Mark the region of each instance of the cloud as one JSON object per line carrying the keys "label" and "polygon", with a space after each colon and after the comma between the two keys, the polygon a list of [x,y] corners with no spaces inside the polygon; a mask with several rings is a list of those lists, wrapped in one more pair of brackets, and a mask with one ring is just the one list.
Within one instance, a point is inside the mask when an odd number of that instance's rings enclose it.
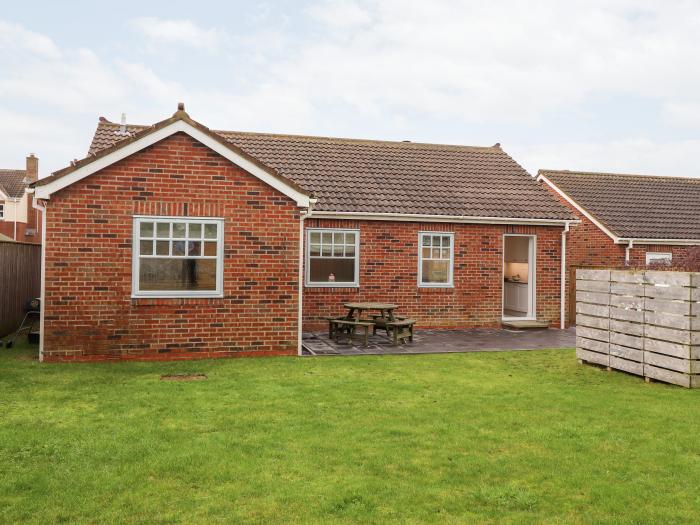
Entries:
{"label": "cloud", "polygon": [[686,96],[693,99],[700,88],[700,68],[697,64],[700,43],[697,39],[698,9],[691,3],[681,1],[659,4],[627,0],[578,2],[543,0],[536,2],[425,2],[421,0],[386,0],[376,3],[346,0],[318,3],[309,10],[321,33],[274,71],[285,89],[295,89],[320,103],[345,104],[366,115],[407,111],[462,121],[537,125],[546,114],[568,108],[596,96],[627,95],[654,100]]}
{"label": "cloud", "polygon": [[188,20],[163,19],[155,17],[141,17],[131,20],[131,26],[148,39],[152,45],[182,45],[194,48],[215,51],[225,44],[228,38],[224,32],[216,29],[205,29]]}
{"label": "cloud", "polygon": [[538,169],[567,169],[577,171],[592,171],[669,176],[700,177],[700,169],[694,161],[700,148],[700,140],[659,141],[644,137],[638,137],[602,142],[572,142],[541,144],[533,146],[513,146],[507,150],[516,159],[532,174],[536,174]]}
{"label": "cloud", "polygon": [[[26,52],[40,56],[47,59],[56,59],[60,58],[61,54],[58,48],[52,40],[46,36],[26,29],[18,24],[14,24],[0,20],[0,56],[11,57],[13,53],[21,53]],[[13,58],[22,58],[16,56]]]}

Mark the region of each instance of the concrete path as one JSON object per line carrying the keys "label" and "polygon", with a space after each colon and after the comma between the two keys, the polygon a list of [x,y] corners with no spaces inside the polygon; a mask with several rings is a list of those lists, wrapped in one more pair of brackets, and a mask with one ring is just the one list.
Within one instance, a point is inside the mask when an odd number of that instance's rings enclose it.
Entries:
{"label": "concrete path", "polygon": [[375,336],[370,336],[369,345],[365,348],[360,341],[352,345],[345,343],[336,343],[328,338],[328,333],[304,333],[303,338],[304,355],[313,356],[336,355],[418,354],[492,351],[534,350],[552,348],[575,348],[575,327],[564,330],[551,329],[537,330],[476,329],[464,330],[420,330],[416,332],[413,342],[394,347],[382,331]]}

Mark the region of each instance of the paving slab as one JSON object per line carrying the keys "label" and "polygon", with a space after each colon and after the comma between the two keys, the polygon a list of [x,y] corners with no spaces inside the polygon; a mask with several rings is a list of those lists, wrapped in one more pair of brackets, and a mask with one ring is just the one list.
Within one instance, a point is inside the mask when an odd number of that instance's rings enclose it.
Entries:
{"label": "paving slab", "polygon": [[361,342],[350,344],[343,342],[337,343],[329,338],[327,332],[308,332],[303,334],[303,355],[310,356],[416,354],[532,350],[559,348],[574,348],[576,335],[574,327],[564,330],[555,329],[533,330],[491,329],[446,330],[419,330],[415,332],[414,342],[393,346],[387,336],[381,333],[369,337],[369,345],[365,347]]}

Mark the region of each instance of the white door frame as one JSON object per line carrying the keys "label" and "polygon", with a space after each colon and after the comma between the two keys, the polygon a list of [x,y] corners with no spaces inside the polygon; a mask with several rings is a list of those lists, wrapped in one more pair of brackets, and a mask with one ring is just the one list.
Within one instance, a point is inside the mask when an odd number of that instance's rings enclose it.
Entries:
{"label": "white door frame", "polygon": [[[506,321],[529,320],[536,320],[536,256],[537,234],[520,234],[508,233],[503,235],[502,250],[501,284],[502,288],[502,302],[501,306],[502,316],[502,320]],[[512,317],[504,315],[504,306],[505,284],[504,278],[505,262],[505,247],[506,237],[527,237],[530,239],[528,247],[528,311],[526,316],[522,317]]]}

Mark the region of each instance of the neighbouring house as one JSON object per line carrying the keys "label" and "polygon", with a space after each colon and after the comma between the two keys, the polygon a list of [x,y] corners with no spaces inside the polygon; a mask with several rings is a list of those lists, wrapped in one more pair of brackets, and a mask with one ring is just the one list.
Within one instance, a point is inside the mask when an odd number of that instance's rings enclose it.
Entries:
{"label": "neighbouring house", "polygon": [[16,241],[35,243],[40,243],[41,239],[39,211],[32,207],[32,201],[27,194],[28,185],[38,180],[38,159],[33,153],[26,158],[26,169],[0,169],[0,233]]}
{"label": "neighbouring house", "polygon": [[88,157],[34,184],[35,202],[45,210],[42,351],[43,360],[142,359],[182,359],[217,356],[295,354],[301,350],[302,331],[324,328],[323,316],[341,312],[343,301],[376,300],[397,302],[400,313],[418,319],[418,328],[497,327],[504,321],[535,320],[554,327],[562,326],[565,230],[577,218],[498,146],[476,147],[221,131],[213,131],[191,119],[181,104],[173,117],[148,127],[120,124],[100,118]]}
{"label": "neighbouring house", "polygon": [[[605,267],[646,266],[652,264],[683,262],[692,246],[700,246],[700,178],[689,178],[550,170],[539,170],[537,179],[578,217],[580,223],[571,225],[566,260],[571,271],[577,267]],[[574,317],[572,300],[569,317]]]}

